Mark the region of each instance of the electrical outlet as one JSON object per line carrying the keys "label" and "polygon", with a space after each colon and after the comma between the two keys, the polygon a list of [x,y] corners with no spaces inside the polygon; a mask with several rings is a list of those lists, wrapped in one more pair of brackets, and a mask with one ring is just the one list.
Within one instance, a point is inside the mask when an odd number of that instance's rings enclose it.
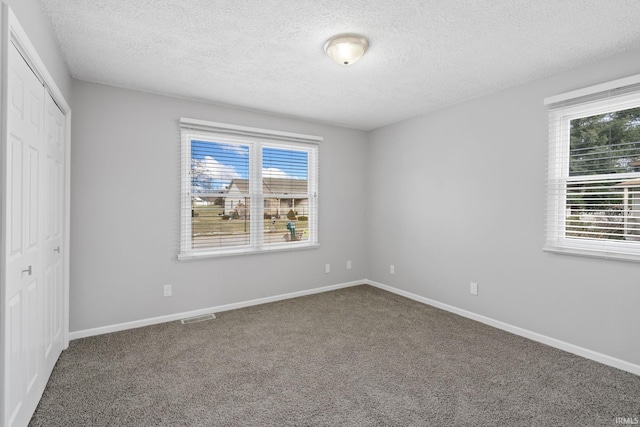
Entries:
{"label": "electrical outlet", "polygon": [[348,259],[346,267],[347,269],[351,269],[352,267],[352,262],[353,261],[349,260]]}
{"label": "electrical outlet", "polygon": [[172,286],[171,284],[167,284],[163,286],[164,296],[164,297],[168,297],[172,296]]}
{"label": "electrical outlet", "polygon": [[474,282],[471,282],[470,285],[470,293],[473,295],[477,296],[478,294],[478,284]]}
{"label": "electrical outlet", "polygon": [[389,269],[391,275],[395,274],[395,267],[394,265],[390,265],[390,271]]}
{"label": "electrical outlet", "polygon": [[330,264],[325,264],[325,272],[326,274],[330,273]]}

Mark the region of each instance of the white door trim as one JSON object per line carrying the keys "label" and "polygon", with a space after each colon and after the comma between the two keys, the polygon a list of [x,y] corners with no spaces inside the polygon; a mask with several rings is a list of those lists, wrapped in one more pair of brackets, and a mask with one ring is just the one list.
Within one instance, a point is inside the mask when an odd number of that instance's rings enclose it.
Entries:
{"label": "white door trim", "polygon": [[[0,33],[1,63],[0,75],[2,79],[0,89],[1,111],[6,112],[9,100],[7,92],[8,58],[10,43],[14,44],[20,53],[50,94],[64,115],[66,124],[65,146],[64,197],[63,243],[64,247],[63,256],[63,348],[67,349],[69,342],[69,293],[70,261],[69,257],[70,239],[70,182],[71,110],[69,105],[30,40],[27,34],[8,4],[2,3],[1,15],[2,29]],[[7,234],[7,225],[6,216],[8,205],[5,192],[3,190],[0,199],[0,259],[0,271],[6,271],[5,266],[6,257],[5,250],[5,241]],[[0,188],[4,189],[7,183],[7,171],[4,165],[7,154],[7,117],[6,113],[1,116],[0,129]],[[4,319],[4,314],[0,319],[0,384],[4,390],[5,380],[5,363],[6,339]],[[0,305],[5,306],[4,295],[6,286],[4,274],[0,274]],[[0,399],[0,413],[5,413],[4,408],[6,395]],[[4,417],[0,417],[0,426],[4,426],[5,421]]]}

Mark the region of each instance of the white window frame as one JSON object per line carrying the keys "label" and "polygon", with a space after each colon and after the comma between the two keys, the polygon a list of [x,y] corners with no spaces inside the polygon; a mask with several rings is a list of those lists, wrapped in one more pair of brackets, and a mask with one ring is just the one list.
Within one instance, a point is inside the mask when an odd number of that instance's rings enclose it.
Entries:
{"label": "white window frame", "polygon": [[[569,177],[570,145],[570,122],[574,119],[598,115],[640,106],[640,74],[622,79],[552,97],[545,99],[545,104],[550,105],[549,120],[548,179],[546,243],[542,250],[557,253],[629,261],[640,261],[640,242],[602,239],[595,240],[566,237],[566,213],[567,185],[573,181],[584,180],[585,175]],[[618,173],[614,176],[622,180],[640,177],[640,173]]]}
{"label": "white window frame", "polygon": [[[318,202],[319,144],[324,138],[317,136],[293,133],[207,121],[182,117],[179,121],[181,136],[181,225],[179,260],[185,260],[201,258],[315,248],[319,247],[318,230]],[[191,141],[194,139],[214,142],[246,145],[250,147],[249,169],[250,225],[250,244],[242,246],[232,246],[217,248],[194,249],[192,244],[191,187]],[[304,241],[298,241],[264,244],[263,240],[264,222],[263,218],[264,206],[264,196],[262,192],[262,147],[279,148],[308,152],[308,165],[309,213],[308,217],[309,239]]]}

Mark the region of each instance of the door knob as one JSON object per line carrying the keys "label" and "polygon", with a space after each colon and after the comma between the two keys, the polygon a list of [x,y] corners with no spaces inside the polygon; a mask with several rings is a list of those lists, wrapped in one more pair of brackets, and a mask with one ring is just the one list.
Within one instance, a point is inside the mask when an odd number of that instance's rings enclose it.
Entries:
{"label": "door knob", "polygon": [[22,269],[22,273],[28,273],[29,276],[32,275],[32,267],[30,264],[29,267],[27,269],[23,270]]}
{"label": "door knob", "polygon": [[54,248],[53,251],[59,253],[60,253],[60,247],[58,246]]}

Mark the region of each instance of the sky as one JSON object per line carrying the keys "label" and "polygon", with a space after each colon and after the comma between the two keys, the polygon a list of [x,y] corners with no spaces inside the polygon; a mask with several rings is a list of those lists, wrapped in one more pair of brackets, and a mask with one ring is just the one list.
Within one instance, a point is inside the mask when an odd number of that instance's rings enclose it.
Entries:
{"label": "sky", "polygon": [[[246,145],[232,144],[206,141],[192,140],[191,152],[192,160],[192,171],[194,178],[192,182],[194,190],[207,188],[208,189],[221,190],[227,187],[232,179],[249,179],[249,171],[250,147]],[[262,171],[263,177],[299,179],[307,179],[308,153],[304,151],[264,147],[262,153]]]}

